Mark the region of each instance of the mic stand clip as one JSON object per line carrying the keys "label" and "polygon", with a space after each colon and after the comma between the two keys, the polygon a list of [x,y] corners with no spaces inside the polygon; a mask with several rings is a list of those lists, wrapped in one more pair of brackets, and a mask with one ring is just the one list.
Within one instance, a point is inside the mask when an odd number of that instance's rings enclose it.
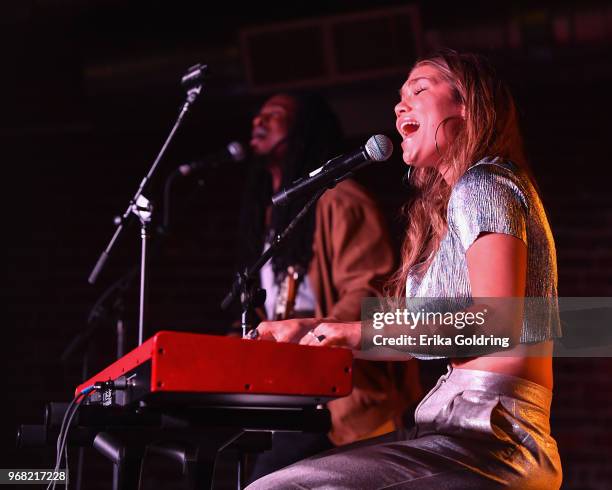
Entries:
{"label": "mic stand clip", "polygon": [[242,311],[242,318],[241,322],[243,338],[257,338],[248,332],[250,326],[247,322],[247,315],[250,308],[262,305],[265,301],[266,295],[266,291],[256,286],[254,280],[256,276],[264,265],[272,258],[277,251],[286,241],[295,228],[314,204],[315,204],[328,188],[323,188],[316,192],[306,203],[300,211],[283,231],[283,232],[277,235],[269,246],[251,267],[245,268],[243,272],[237,274],[237,276],[229,292],[221,303],[221,308],[226,309],[230,306],[236,297],[239,297]]}

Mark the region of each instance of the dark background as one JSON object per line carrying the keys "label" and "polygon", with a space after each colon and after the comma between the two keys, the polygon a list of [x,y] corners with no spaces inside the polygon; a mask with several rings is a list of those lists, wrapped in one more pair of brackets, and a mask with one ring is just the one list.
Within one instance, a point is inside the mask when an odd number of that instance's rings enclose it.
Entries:
{"label": "dark background", "polygon": [[[281,88],[311,87],[326,95],[343,120],[349,150],[379,131],[396,140],[392,107],[414,57],[440,45],[487,53],[510,82],[519,103],[528,153],[542,192],[557,245],[560,296],[611,296],[612,288],[612,203],[610,197],[610,142],[612,6],[600,2],[458,3],[453,7],[434,2],[349,1],[238,5],[227,2],[154,2],[51,0],[6,0],[0,7],[0,102],[3,173],[3,240],[7,245],[8,277],[2,282],[9,314],[5,316],[2,356],[5,409],[0,436],[1,467],[52,467],[53,450],[15,450],[14,437],[18,423],[40,423],[45,401],[69,399],[81,376],[79,356],[62,363],[59,357],[67,344],[86,328],[87,315],[97,298],[139,259],[139,233],[135,225],[126,231],[95,287],[87,283],[88,274],[114,231],[112,217],[122,213],[167,135],[184,97],[178,81],[189,65],[206,61],[214,73],[156,175],[149,193],[161,214],[160,190],[168,173],[180,164],[218,150],[231,140],[248,141],[250,118],[265,96]],[[231,281],[244,167],[225,167],[176,182],[171,202],[172,232],[164,241],[150,266],[151,304],[149,335],[163,328],[220,334],[233,319],[217,307]],[[552,426],[564,463],[564,488],[603,489],[612,485],[612,429],[608,426],[612,416],[611,364],[609,359],[556,359]],[[408,191],[400,182],[405,171],[398,152],[388,164],[371,166],[358,176],[380,199],[397,242],[402,238],[398,210]],[[102,323],[91,348],[91,370],[96,371],[113,360],[115,337],[113,322]],[[108,488],[111,467],[96,454],[88,451],[84,488]],[[132,286],[125,296],[129,346],[136,344],[138,290]],[[334,18],[331,42],[323,42],[316,28]]]}

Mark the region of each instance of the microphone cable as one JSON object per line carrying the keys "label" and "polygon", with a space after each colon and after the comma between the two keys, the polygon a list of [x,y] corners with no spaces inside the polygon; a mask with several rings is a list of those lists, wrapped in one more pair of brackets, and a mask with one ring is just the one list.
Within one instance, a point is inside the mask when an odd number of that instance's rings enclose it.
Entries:
{"label": "microphone cable", "polygon": [[[97,382],[83,389],[80,393],[75,396],[68,406],[64,415],[60,428],[56,445],[56,460],[53,472],[54,474],[59,472],[62,460],[65,459],[66,467],[66,477],[64,481],[66,488],[68,488],[69,471],[67,443],[69,430],[73,420],[80,407],[87,398],[95,391],[110,389],[127,389],[127,383],[116,383],[112,381],[106,382]],[[52,479],[45,490],[54,490],[57,483],[57,479]]]}

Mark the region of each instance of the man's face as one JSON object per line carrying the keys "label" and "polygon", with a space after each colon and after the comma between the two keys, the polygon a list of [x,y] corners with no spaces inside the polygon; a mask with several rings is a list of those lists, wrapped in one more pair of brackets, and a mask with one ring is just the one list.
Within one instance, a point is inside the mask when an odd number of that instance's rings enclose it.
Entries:
{"label": "man's face", "polygon": [[250,145],[254,153],[259,156],[267,156],[281,147],[288,134],[290,129],[294,122],[296,109],[296,102],[292,97],[285,95],[275,95],[266,101],[252,121],[252,132]]}

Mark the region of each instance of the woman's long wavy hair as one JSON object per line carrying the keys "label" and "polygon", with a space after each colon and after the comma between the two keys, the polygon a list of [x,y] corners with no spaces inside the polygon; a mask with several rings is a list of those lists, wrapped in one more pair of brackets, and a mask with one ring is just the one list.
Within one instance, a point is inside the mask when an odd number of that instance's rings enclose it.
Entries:
{"label": "woman's long wavy hair", "polygon": [[[420,66],[430,66],[437,70],[442,80],[448,82],[452,88],[456,102],[465,106],[465,115],[455,127],[456,135],[446,148],[439,149],[439,166],[448,167],[455,180],[447,183],[437,169],[432,167],[412,168],[410,181],[413,198],[403,207],[403,214],[408,219],[407,229],[401,252],[401,267],[388,282],[386,290],[389,296],[404,297],[407,277],[411,270],[418,275],[424,273],[433,259],[447,228],[446,211],[452,187],[470,166],[486,156],[498,156],[511,161],[531,177],[524,155],[515,102],[507,85],[499,79],[490,64],[481,56],[448,50],[441,50],[433,55],[419,60],[413,69]],[[449,121],[443,121],[442,126]]]}

